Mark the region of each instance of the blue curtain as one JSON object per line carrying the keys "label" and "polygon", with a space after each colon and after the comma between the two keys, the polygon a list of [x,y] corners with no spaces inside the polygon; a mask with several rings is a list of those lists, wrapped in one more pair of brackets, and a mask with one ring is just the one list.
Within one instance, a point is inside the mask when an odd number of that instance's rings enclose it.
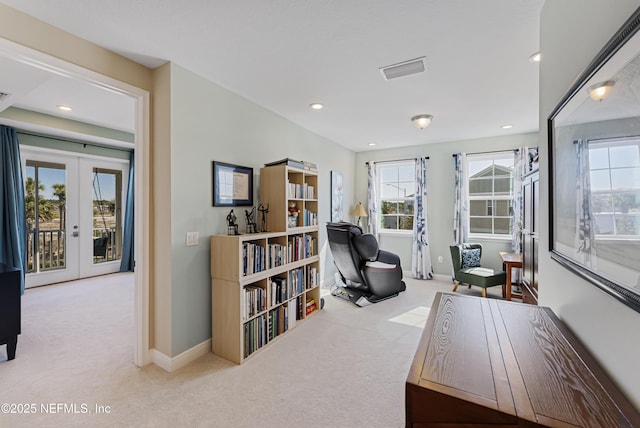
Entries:
{"label": "blue curtain", "polygon": [[15,129],[0,124],[0,251],[0,262],[15,268],[19,268],[22,272],[21,287],[21,294],[24,294],[24,279],[26,268],[26,229],[24,189],[18,139]]}
{"label": "blue curtain", "polygon": [[377,203],[377,187],[376,166],[374,161],[368,161],[368,190],[369,228],[368,232],[374,236],[379,241],[378,231],[379,229],[379,221]]}
{"label": "blue curtain", "polygon": [[427,183],[426,166],[427,158],[423,157],[416,158],[415,168],[416,174],[415,178],[416,188],[414,201],[415,205],[414,214],[413,235],[412,250],[412,267],[411,269],[413,277],[419,279],[433,279],[433,270],[430,255],[428,239],[427,222]]}
{"label": "blue curtain", "polygon": [[577,196],[576,201],[576,223],[577,225],[575,237],[576,258],[586,266],[596,268],[596,259],[595,236],[594,225],[595,225],[591,202],[590,168],[589,159],[589,144],[587,140],[579,140],[575,141],[577,156],[576,183]]}
{"label": "blue curtain", "polygon": [[453,227],[455,244],[467,243],[470,228],[469,213],[468,178],[467,172],[468,168],[467,157],[465,153],[459,153],[454,155],[455,163],[455,190],[454,213],[454,222]]}
{"label": "blue curtain", "polygon": [[129,158],[129,172],[127,194],[125,208],[125,215],[123,237],[122,252],[120,272],[133,271],[135,266],[134,253],[134,163],[135,153],[132,151]]}

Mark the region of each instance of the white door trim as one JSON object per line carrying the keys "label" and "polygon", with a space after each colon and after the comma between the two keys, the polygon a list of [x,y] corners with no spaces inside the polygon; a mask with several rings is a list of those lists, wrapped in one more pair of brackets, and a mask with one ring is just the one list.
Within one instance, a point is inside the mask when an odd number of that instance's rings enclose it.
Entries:
{"label": "white door trim", "polygon": [[136,265],[135,274],[135,300],[134,304],[136,343],[134,350],[134,363],[138,366],[143,366],[150,362],[149,337],[150,318],[149,313],[149,259],[150,213],[149,209],[150,191],[150,96],[148,91],[114,79],[6,39],[0,37],[0,54],[23,63],[57,74],[85,82],[132,97],[136,100],[135,159],[135,236],[134,240]]}

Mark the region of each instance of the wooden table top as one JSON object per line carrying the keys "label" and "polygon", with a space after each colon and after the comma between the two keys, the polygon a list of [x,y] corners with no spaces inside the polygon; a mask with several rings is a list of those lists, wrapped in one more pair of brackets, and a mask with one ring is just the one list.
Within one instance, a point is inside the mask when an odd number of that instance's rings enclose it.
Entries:
{"label": "wooden table top", "polygon": [[503,263],[516,264],[518,263],[522,264],[522,254],[513,253],[505,252],[499,252],[500,257],[501,256]]}
{"label": "wooden table top", "polygon": [[572,427],[640,427],[640,415],[612,382],[595,360],[549,308],[449,293],[437,293],[406,383],[407,426],[469,426],[478,425]]}

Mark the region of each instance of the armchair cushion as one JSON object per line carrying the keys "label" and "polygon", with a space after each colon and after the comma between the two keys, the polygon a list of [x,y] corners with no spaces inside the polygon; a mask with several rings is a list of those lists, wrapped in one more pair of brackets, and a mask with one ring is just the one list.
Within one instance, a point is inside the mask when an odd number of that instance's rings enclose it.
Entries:
{"label": "armchair cushion", "polygon": [[462,263],[461,268],[463,269],[476,267],[480,267],[481,250],[478,247],[473,249],[462,249]]}

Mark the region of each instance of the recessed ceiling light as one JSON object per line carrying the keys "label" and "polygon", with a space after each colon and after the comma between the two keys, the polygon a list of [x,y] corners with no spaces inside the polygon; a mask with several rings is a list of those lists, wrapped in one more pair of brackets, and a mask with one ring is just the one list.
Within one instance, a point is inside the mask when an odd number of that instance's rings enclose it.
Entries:
{"label": "recessed ceiling light", "polygon": [[541,55],[539,51],[537,52],[536,52],[529,57],[529,61],[532,62],[540,62],[541,58]]}
{"label": "recessed ceiling light", "polygon": [[319,103],[314,103],[310,104],[310,107],[315,110],[319,110],[323,108],[323,104]]}
{"label": "recessed ceiling light", "polygon": [[507,124],[500,127],[503,129],[510,129],[514,126],[513,125]]}
{"label": "recessed ceiling light", "polygon": [[377,144],[375,143],[368,143],[369,146],[374,146]]}
{"label": "recessed ceiling light", "polygon": [[64,111],[72,111],[72,108],[68,106],[64,105],[57,105],[57,108]]}

